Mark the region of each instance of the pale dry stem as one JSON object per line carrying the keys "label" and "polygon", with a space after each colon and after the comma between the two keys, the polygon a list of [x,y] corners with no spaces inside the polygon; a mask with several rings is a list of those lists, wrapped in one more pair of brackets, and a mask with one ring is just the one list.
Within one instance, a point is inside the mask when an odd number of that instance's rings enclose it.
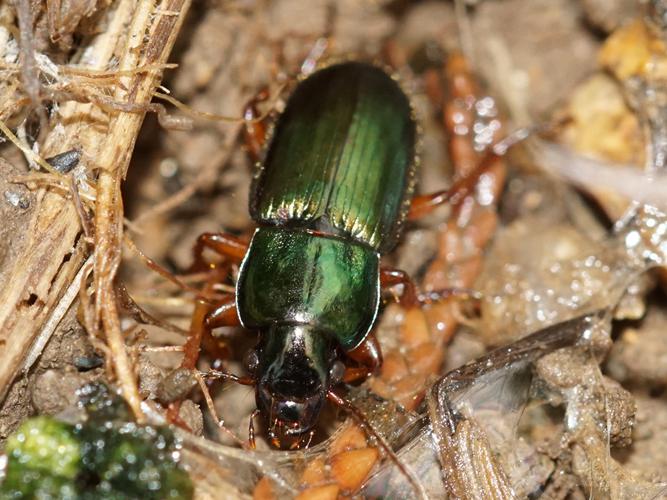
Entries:
{"label": "pale dry stem", "polygon": [[[145,114],[141,113],[120,113],[111,118],[109,138],[100,152],[97,162],[100,169],[97,186],[97,198],[95,216],[94,280],[96,293],[95,302],[95,314],[96,324],[101,324],[111,351],[117,377],[124,396],[139,422],[144,420],[135,374],[131,365],[120,326],[114,286],[114,280],[121,258],[123,226],[123,211],[120,184],[127,171],[130,155]],[[179,12],[178,16],[155,15],[152,4],[147,2],[139,4],[133,14],[119,67],[122,72],[142,66],[165,63],[189,5],[188,0],[166,0],[159,5],[158,10]],[[114,99],[118,101],[142,104],[149,102],[158,83],[157,76],[140,74],[121,78],[122,88],[118,87]]]}

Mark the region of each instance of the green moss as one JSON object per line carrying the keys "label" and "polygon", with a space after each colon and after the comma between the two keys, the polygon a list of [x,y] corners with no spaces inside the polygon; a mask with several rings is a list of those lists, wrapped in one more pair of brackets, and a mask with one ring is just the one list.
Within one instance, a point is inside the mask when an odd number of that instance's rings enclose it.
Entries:
{"label": "green moss", "polygon": [[36,417],[25,422],[7,441],[6,450],[8,458],[7,475],[0,489],[0,498],[73,499],[77,497],[73,481],[79,471],[81,460],[79,443],[73,432],[73,427],[48,417]]}
{"label": "green moss", "polygon": [[79,442],[74,435],[72,427],[49,417],[39,416],[24,422],[17,432],[8,439],[6,450],[11,462],[21,464],[33,470],[49,471],[53,475],[71,479],[75,477],[79,468],[80,458]]}
{"label": "green moss", "polygon": [[43,416],[26,421],[8,441],[7,448],[8,461],[6,478],[0,486],[0,499],[36,498],[41,499],[187,499],[192,497],[193,489],[189,476],[178,465],[178,445],[170,429],[139,425],[129,420],[129,412],[125,404],[103,385],[89,385],[80,390],[81,404],[86,410],[86,421],[71,425]]}
{"label": "green moss", "polygon": [[23,467],[23,468],[13,465],[8,470],[7,475],[0,488],[0,499],[8,499],[72,500],[80,498],[77,492],[74,482],[70,479],[51,475],[44,471],[38,471]]}

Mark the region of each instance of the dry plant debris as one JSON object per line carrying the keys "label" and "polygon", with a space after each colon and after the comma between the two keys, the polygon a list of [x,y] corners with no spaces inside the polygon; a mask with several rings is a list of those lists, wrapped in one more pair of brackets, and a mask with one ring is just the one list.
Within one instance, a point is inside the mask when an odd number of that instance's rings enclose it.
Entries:
{"label": "dry plant debris", "polygon": [[[0,145],[0,371],[0,440],[4,441],[30,414],[61,414],[75,404],[75,387],[102,379],[118,388],[139,422],[165,423],[161,401],[184,399],[177,420],[191,431],[176,428],[198,498],[320,498],[400,496],[475,498],[655,498],[667,495],[663,450],[667,442],[664,360],[667,356],[664,328],[665,204],[665,9],[662,1],[527,0],[434,2],[341,1],[208,2],[191,6],[187,0],[46,2],[15,1],[0,4]],[[484,156],[484,149],[520,126],[552,123],[548,139],[532,139],[489,167],[474,195],[410,227],[390,261],[415,276],[424,293],[447,287],[473,290],[475,300],[450,299],[406,312],[389,300],[375,333],[386,355],[380,373],[346,394],[377,434],[373,438],[355,418],[329,410],[310,449],[287,453],[271,450],[258,431],[258,450],[247,450],[247,425],[255,403],[249,390],[226,383],[208,384],[208,405],[195,376],[168,377],[180,360],[196,292],[207,281],[207,273],[185,274],[197,234],[224,229],[247,239],[254,231],[246,209],[252,165],[240,142],[243,106],[264,86],[271,97],[259,105],[261,114],[280,112],[289,86],[305,61],[352,56],[392,63],[411,93],[423,132],[419,188],[422,193],[445,188]],[[216,332],[225,369],[241,374],[243,356],[256,339],[246,332],[230,328]],[[180,276],[176,284],[148,267],[142,254]],[[230,292],[238,269],[229,267],[229,279],[206,293]],[[388,444],[398,458],[392,461],[378,439]],[[205,371],[213,360],[204,354],[198,367]]]}

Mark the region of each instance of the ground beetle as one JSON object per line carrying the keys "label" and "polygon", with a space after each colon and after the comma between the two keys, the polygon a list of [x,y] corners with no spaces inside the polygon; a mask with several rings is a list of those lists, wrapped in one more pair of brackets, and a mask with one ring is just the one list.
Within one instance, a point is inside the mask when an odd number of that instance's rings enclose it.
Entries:
{"label": "ground beetle", "polygon": [[336,398],[330,389],[335,384],[372,373],[382,362],[378,343],[369,333],[379,311],[381,288],[403,283],[402,305],[413,306],[419,302],[413,283],[402,271],[380,268],[380,255],[393,249],[409,214],[424,214],[456,193],[470,191],[467,178],[448,191],[412,198],[415,178],[417,129],[409,99],[394,78],[377,66],[359,62],[343,62],[320,69],[298,84],[277,122],[265,156],[254,177],[250,200],[250,213],[258,226],[249,246],[233,236],[217,233],[201,234],[194,249],[196,262],[202,262],[203,248],[209,248],[241,264],[235,294],[219,304],[199,307],[193,318],[192,338],[199,339],[216,327],[238,325],[260,332],[260,341],[249,357],[250,377],[245,382],[255,384],[257,407],[266,419],[273,444],[292,446],[310,433],[327,398]]}

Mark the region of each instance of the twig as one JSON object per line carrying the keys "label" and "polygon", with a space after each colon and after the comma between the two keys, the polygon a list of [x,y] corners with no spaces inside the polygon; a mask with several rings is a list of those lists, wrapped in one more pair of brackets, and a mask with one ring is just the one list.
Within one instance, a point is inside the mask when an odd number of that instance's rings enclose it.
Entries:
{"label": "twig", "polygon": [[[113,364],[124,396],[138,421],[144,422],[136,380],[126,349],[118,315],[114,285],[115,276],[120,264],[123,229],[123,213],[120,184],[127,171],[131,151],[146,112],[121,113],[112,117],[109,129],[113,139],[106,142],[100,153],[98,163],[100,170],[97,186],[97,195],[95,219],[95,250],[94,254],[95,286],[95,322],[103,326],[107,342],[111,350]],[[166,0],[157,7],[160,11],[178,11],[178,16],[154,16],[153,4],[149,2],[138,3],[134,12],[119,65],[120,71],[127,71],[137,67],[165,63],[189,5],[189,0]],[[149,103],[158,81],[156,76],[140,74],[121,78],[122,88],[116,88],[114,100],[140,105]]]}

